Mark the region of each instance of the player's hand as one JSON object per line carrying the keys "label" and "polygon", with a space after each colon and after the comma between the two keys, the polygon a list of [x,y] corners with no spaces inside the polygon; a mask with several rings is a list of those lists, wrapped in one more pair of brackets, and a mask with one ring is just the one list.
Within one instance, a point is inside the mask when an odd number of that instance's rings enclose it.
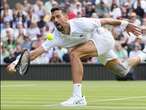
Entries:
{"label": "player's hand", "polygon": [[142,35],[142,31],[141,28],[131,23],[129,23],[126,29],[126,30],[129,35],[130,32],[137,36],[137,37]]}
{"label": "player's hand", "polygon": [[17,65],[13,63],[9,64],[7,67],[7,71],[11,73],[17,72],[16,71],[15,66]]}

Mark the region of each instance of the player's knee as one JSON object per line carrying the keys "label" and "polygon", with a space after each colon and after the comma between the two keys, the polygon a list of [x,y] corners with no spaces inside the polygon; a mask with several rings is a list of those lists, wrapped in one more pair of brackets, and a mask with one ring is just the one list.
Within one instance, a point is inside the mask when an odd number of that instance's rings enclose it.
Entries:
{"label": "player's knee", "polygon": [[77,51],[71,51],[70,54],[70,58],[71,60],[75,58],[79,58],[79,55]]}

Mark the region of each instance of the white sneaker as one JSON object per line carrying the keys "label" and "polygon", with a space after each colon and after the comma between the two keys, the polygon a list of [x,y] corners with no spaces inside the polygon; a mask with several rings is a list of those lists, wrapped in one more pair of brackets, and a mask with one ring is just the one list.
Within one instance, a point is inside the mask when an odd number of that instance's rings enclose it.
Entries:
{"label": "white sneaker", "polygon": [[84,96],[83,97],[73,96],[72,97],[68,99],[68,100],[61,103],[62,106],[83,106],[87,105],[87,104],[86,100]]}

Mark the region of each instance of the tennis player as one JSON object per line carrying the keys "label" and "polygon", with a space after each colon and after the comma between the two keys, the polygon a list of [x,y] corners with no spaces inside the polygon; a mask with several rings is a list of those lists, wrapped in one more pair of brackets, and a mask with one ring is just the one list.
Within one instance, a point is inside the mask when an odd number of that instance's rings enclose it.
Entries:
{"label": "tennis player", "polygon": [[[141,31],[139,28],[132,24],[127,22],[128,21],[124,21],[108,18],[97,19],[93,18],[78,18],[70,20],[67,19],[67,17],[66,13],[59,8],[54,8],[51,10],[52,16],[52,20],[55,25],[57,29],[55,31],[58,35],[58,37],[54,36],[54,40],[50,41],[48,40],[43,43],[40,47],[30,52],[30,60],[33,60],[39,56],[46,51],[53,47],[58,46],[69,48],[70,57],[72,73],[73,83],[73,93],[71,97],[67,100],[61,103],[62,106],[82,106],[87,105],[87,103],[85,98],[82,94],[81,87],[82,89],[82,84],[81,84],[83,76],[83,64],[82,66],[81,58],[86,57],[88,56],[93,57],[97,56],[98,60],[107,68],[111,70],[114,73],[119,75],[120,76],[124,76],[127,74],[131,67],[141,62],[146,59],[146,48],[145,46],[144,52],[136,57],[133,57],[129,59],[123,63],[120,62],[115,54],[112,49],[114,48],[115,42],[115,41],[110,31],[109,31],[102,27],[102,25],[111,25],[115,26],[120,25],[123,30],[124,31],[131,32],[135,34],[137,36],[141,35]],[[8,66],[9,71],[15,71],[15,67],[18,62],[18,60],[16,60]]]}

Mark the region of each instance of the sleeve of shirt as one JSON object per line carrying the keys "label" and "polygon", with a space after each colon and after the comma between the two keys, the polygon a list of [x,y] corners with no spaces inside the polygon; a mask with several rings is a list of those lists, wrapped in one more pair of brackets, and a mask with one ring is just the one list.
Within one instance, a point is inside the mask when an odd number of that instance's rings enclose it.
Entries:
{"label": "sleeve of shirt", "polygon": [[56,30],[52,33],[54,37],[54,39],[52,40],[47,40],[42,44],[42,48],[43,47],[45,51],[47,51],[51,48],[58,46],[62,46],[63,44],[63,42],[58,31]]}

